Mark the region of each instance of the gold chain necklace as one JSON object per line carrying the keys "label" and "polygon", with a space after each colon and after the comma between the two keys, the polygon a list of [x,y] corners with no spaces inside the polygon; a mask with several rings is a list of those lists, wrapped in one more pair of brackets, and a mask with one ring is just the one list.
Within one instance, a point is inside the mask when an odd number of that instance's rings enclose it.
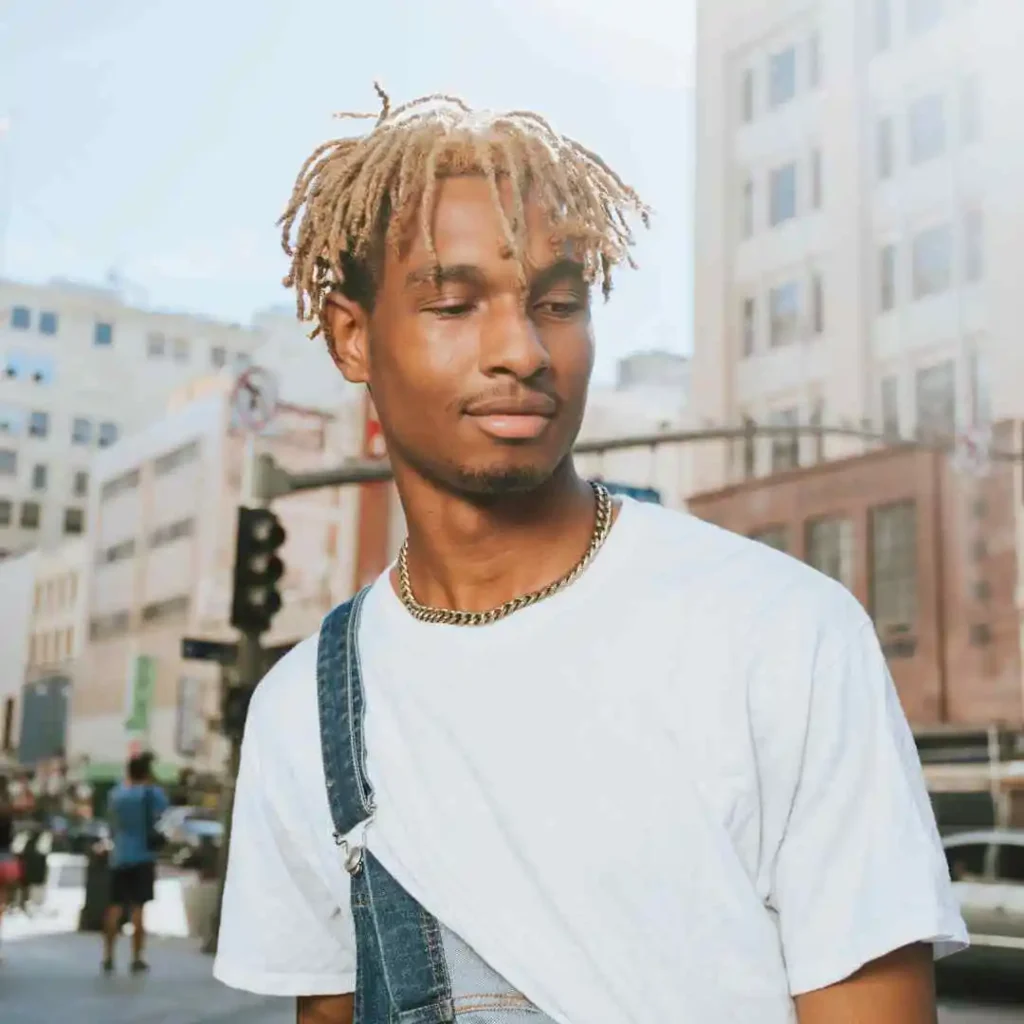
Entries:
{"label": "gold chain necklace", "polygon": [[428,623],[467,626],[478,626],[490,624],[552,596],[572,584],[587,568],[603,545],[611,529],[613,505],[610,493],[602,484],[592,483],[596,501],[595,527],[588,548],[580,560],[568,573],[539,590],[513,598],[494,608],[480,612],[473,612],[434,607],[422,604],[414,597],[410,581],[408,565],[408,539],[402,544],[398,559],[399,591],[401,601],[412,616],[419,621]]}

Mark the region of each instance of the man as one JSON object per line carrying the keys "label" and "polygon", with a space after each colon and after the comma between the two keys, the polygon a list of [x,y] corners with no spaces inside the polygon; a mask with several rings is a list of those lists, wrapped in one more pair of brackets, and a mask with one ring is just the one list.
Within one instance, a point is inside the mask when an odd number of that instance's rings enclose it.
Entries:
{"label": "man", "polygon": [[245,736],[216,973],[223,982],[255,992],[296,996],[302,1024],[515,1019],[580,1024],[672,1022],[934,1024],[932,960],[966,941],[912,743],[870,621],[847,591],[793,559],[673,511],[611,497],[576,476],[570,452],[580,426],[593,360],[589,287],[629,257],[632,218],[647,216],[642,202],[601,159],[530,114],[483,115],[443,96],[382,113],[368,135],[322,146],[304,166],[283,222],[301,314],[317,318],[335,363],[349,381],[367,385],[380,419],[409,531],[396,565],[280,661],[256,692]]}
{"label": "man", "polygon": [[115,967],[115,946],[125,915],[129,915],[133,926],[131,971],[138,974],[149,970],[145,957],[144,906],[154,898],[156,852],[153,846],[153,836],[157,823],[168,807],[168,800],[163,790],[153,782],[153,756],[149,753],[140,753],[128,760],[126,780],[112,791],[108,805],[113,844],[110,862],[111,870],[110,903],[104,916],[104,973],[111,974]]}

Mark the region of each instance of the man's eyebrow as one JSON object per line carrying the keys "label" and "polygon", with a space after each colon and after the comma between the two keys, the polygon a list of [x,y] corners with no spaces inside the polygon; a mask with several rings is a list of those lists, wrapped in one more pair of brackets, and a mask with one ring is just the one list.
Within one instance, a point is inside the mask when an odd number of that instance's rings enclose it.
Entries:
{"label": "man's eyebrow", "polygon": [[438,285],[446,283],[462,283],[480,285],[485,282],[485,276],[479,267],[471,264],[438,265],[433,264],[424,266],[409,272],[406,278],[405,287],[411,289],[425,284]]}
{"label": "man's eyebrow", "polygon": [[573,259],[563,258],[537,271],[530,280],[530,293],[535,296],[541,294],[556,284],[561,283],[585,284],[585,269],[582,263]]}

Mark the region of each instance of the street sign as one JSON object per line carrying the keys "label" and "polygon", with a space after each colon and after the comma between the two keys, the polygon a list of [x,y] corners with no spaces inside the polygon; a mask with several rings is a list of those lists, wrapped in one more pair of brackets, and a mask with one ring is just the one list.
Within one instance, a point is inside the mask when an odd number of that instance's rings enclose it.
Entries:
{"label": "street sign", "polygon": [[600,481],[607,489],[611,493],[630,497],[637,501],[661,504],[661,496],[659,491],[653,488],[643,488],[630,485],[613,483],[606,481]]}
{"label": "street sign", "polygon": [[240,425],[252,432],[260,432],[268,426],[276,414],[278,402],[278,387],[275,377],[267,370],[258,366],[252,366],[245,370],[239,377],[232,392],[231,405],[233,415]]}
{"label": "street sign", "polygon": [[226,665],[233,664],[237,657],[237,643],[214,641],[191,638],[182,638],[181,647],[181,656],[183,660],[210,661]]}

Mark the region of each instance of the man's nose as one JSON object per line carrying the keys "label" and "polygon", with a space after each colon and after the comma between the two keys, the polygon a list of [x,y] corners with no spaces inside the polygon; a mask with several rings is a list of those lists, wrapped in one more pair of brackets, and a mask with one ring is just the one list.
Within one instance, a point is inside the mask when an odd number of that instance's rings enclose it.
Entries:
{"label": "man's nose", "polygon": [[536,326],[522,300],[509,298],[493,305],[484,325],[481,340],[481,369],[488,375],[509,375],[521,380],[528,380],[542,373],[550,367],[550,355]]}

